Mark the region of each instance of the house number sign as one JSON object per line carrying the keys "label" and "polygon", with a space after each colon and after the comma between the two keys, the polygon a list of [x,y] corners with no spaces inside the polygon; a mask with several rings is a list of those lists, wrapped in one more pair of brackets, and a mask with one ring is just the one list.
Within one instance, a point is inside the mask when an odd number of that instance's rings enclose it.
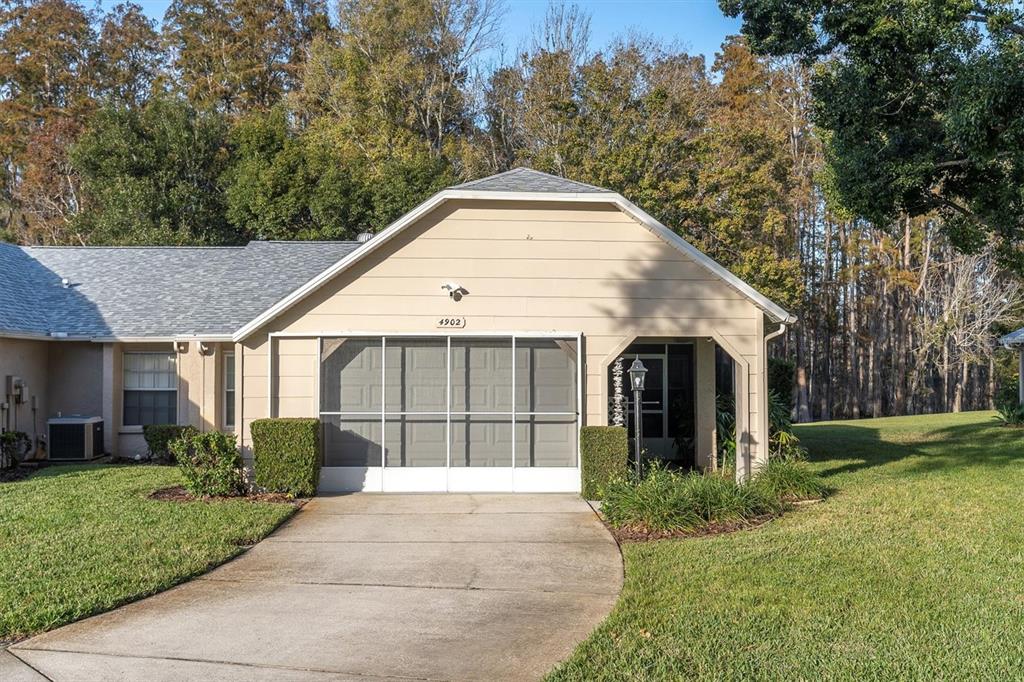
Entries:
{"label": "house number sign", "polygon": [[443,329],[461,329],[466,327],[466,321],[465,317],[443,317],[436,320],[436,328]]}

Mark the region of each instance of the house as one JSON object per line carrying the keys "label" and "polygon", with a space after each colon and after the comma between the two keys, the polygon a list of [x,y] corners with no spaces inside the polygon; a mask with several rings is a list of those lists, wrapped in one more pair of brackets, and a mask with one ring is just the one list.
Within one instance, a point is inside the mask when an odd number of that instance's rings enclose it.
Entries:
{"label": "house", "polygon": [[1018,400],[1019,404],[1024,405],[1024,328],[1020,328],[999,338],[999,344],[1008,349],[1015,349],[1018,353]]}
{"label": "house", "polygon": [[318,417],[324,422],[322,485],[325,490],[416,491],[577,491],[580,484],[578,438],[580,425],[632,422],[621,379],[622,366],[639,357],[649,371],[641,409],[646,450],[657,456],[703,466],[713,453],[717,357],[730,359],[737,414],[739,476],[746,476],[767,458],[766,343],[796,319],[617,193],[523,168],[444,189],[365,242],[254,242],[242,247],[0,247],[0,377],[20,377],[23,397],[6,396],[0,425],[43,436],[47,417],[76,414],[103,417],[105,451],[123,456],[145,451],[141,426],[151,423],[191,424],[203,429],[238,430],[243,456],[250,457],[249,423],[262,417]]}

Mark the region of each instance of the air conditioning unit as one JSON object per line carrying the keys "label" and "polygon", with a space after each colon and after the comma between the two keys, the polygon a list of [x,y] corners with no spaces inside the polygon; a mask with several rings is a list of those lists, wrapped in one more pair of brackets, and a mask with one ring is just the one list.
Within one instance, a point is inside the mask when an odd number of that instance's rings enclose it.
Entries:
{"label": "air conditioning unit", "polygon": [[65,416],[48,420],[48,459],[59,461],[87,461],[104,455],[104,423],[102,417]]}

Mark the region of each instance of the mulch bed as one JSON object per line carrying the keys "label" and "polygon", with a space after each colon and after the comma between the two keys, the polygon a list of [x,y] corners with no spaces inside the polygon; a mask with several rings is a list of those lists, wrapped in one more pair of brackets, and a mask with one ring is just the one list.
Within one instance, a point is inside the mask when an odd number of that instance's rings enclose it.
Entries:
{"label": "mulch bed", "polygon": [[23,467],[16,467],[12,468],[0,470],[0,482],[13,482],[25,479],[38,470],[37,468]]}
{"label": "mulch bed", "polygon": [[239,500],[262,503],[287,503],[300,508],[308,502],[308,498],[294,498],[282,493],[254,493],[242,496],[207,496],[198,498],[193,496],[180,485],[156,490],[147,497],[154,500],[176,502]]}

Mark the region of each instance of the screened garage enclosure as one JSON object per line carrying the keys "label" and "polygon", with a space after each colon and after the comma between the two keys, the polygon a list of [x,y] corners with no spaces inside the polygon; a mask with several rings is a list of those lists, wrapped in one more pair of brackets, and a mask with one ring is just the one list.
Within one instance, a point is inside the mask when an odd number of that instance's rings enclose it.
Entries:
{"label": "screened garage enclosure", "polygon": [[323,426],[324,466],[321,477],[337,489],[378,491],[575,491],[579,484],[578,434],[581,393],[578,336],[395,336],[320,337],[320,415]]}

